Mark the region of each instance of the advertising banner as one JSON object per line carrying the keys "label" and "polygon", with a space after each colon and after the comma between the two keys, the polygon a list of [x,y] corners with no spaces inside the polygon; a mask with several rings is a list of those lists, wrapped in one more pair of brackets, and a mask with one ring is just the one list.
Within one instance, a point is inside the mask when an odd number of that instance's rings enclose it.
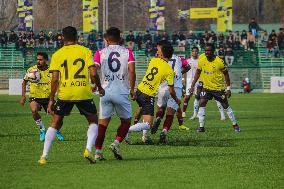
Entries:
{"label": "advertising banner", "polygon": [[217,11],[216,7],[212,7],[214,8],[191,8],[190,11],[190,19],[194,19],[209,18],[217,18],[218,14],[217,16]]}
{"label": "advertising banner", "polygon": [[33,30],[33,19],[34,21],[33,14],[33,9],[32,0],[18,0],[18,6],[17,10],[18,14],[18,30],[21,31],[29,31]]}
{"label": "advertising banner", "polygon": [[165,7],[164,0],[150,0],[149,15],[150,15],[149,20],[149,30],[152,31],[157,31],[157,25],[156,23],[159,16],[163,16],[164,15]]}
{"label": "advertising banner", "polygon": [[271,93],[284,93],[284,77],[271,77]]}
{"label": "advertising banner", "polygon": [[93,30],[99,31],[98,30],[98,0],[83,0],[83,32],[89,32]]}
{"label": "advertising banner", "polygon": [[232,30],[232,0],[217,0],[217,9],[218,13],[217,22],[217,32],[225,32],[229,30]]}

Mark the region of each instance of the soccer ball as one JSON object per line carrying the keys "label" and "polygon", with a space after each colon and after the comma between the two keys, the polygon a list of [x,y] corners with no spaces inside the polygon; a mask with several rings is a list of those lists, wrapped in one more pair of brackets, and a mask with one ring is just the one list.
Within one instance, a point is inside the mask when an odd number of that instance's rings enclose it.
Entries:
{"label": "soccer ball", "polygon": [[38,69],[34,69],[30,70],[27,74],[27,78],[30,82],[35,83],[39,82],[41,78],[41,77],[40,73]]}

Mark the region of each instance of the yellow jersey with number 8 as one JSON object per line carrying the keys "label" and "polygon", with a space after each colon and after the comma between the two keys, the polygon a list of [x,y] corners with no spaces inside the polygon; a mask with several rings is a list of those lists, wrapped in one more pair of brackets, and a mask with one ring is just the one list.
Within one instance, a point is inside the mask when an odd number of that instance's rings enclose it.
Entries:
{"label": "yellow jersey with number 8", "polygon": [[168,85],[173,85],[174,83],[174,72],[170,65],[164,60],[160,58],[152,58],[149,64],[148,68],[144,77],[140,84],[138,85],[138,89],[143,93],[150,96],[155,96],[159,86],[162,82],[162,81],[166,80],[168,83]]}
{"label": "yellow jersey with number 8", "polygon": [[94,66],[94,63],[92,57],[92,52],[87,48],[77,44],[75,45],[70,45],[64,46],[53,54],[50,65],[50,72],[56,71],[60,71],[60,78],[58,90],[58,99],[68,101],[76,101],[92,99],[93,97],[90,84],[89,77],[89,67]]}

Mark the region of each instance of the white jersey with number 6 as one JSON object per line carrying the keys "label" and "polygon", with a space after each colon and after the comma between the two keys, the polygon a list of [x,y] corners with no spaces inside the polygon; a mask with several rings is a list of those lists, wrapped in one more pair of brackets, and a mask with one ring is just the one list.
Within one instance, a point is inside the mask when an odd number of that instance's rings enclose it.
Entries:
{"label": "white jersey with number 6", "polygon": [[128,68],[128,64],[133,62],[135,61],[132,50],[126,48],[119,45],[109,45],[108,47],[98,50],[97,51],[94,56],[94,63],[100,65],[101,69],[101,76],[102,86],[106,91],[111,91],[112,93],[121,94],[129,94],[129,87]]}

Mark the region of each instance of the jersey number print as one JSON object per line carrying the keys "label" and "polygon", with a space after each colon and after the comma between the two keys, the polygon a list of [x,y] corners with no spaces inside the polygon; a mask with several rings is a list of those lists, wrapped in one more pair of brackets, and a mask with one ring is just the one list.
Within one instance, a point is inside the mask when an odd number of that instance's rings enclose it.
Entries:
{"label": "jersey number print", "polygon": [[[77,65],[80,61],[81,62],[81,66],[74,75],[74,79],[82,78],[86,78],[86,76],[84,75],[80,75],[80,74],[83,70],[85,66],[85,61],[83,59],[79,58],[80,59],[76,59],[73,63],[73,65]],[[68,72],[67,60],[64,60],[63,64],[61,64],[61,67],[64,67],[65,73],[65,80],[68,80],[69,77]]]}
{"label": "jersey number print", "polygon": [[[118,58],[112,57],[115,55],[116,57],[120,57],[120,54],[117,52],[111,52],[108,58],[108,63],[109,69],[113,72],[118,72],[121,66],[121,64]],[[114,61],[116,64],[116,68],[114,68],[113,63]]]}

